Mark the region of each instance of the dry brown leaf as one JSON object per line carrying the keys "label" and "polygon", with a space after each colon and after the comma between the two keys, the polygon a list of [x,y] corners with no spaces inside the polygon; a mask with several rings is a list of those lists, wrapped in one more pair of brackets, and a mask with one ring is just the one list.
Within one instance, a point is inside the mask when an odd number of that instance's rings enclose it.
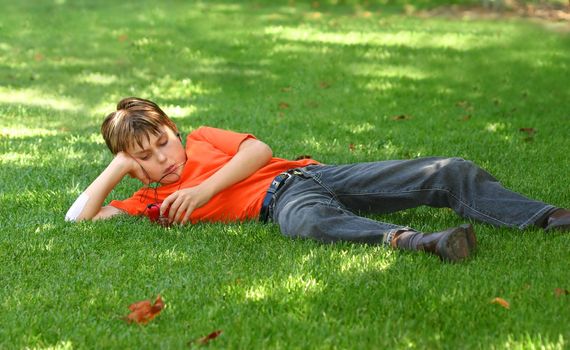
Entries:
{"label": "dry brown leaf", "polygon": [[199,339],[198,338],[198,343],[202,344],[206,344],[212,340],[218,337],[222,332],[221,330],[217,330],[213,332]]}
{"label": "dry brown leaf", "polygon": [[293,160],[299,161],[298,160],[308,159],[312,159],[312,156],[310,155],[300,155],[298,156]]}
{"label": "dry brown leaf", "polygon": [[396,115],[391,117],[392,120],[400,121],[401,120],[409,120],[413,118],[411,116],[402,114],[403,115]]}
{"label": "dry brown leaf", "polygon": [[467,101],[458,101],[456,104],[457,107],[466,108],[468,108],[470,105],[471,104]]}
{"label": "dry brown leaf", "polygon": [[533,128],[521,128],[518,130],[527,134],[528,135],[523,138],[523,141],[528,142],[530,142],[534,140],[534,135],[536,132],[537,131]]}
{"label": "dry brown leaf", "polygon": [[503,307],[503,308],[510,309],[510,304],[505,299],[498,297],[497,297],[491,300],[492,305],[493,304],[497,304]]}
{"label": "dry brown leaf", "polygon": [[566,289],[559,288],[555,288],[554,292],[556,297],[560,297],[566,295],[570,295],[570,291],[569,291]]}
{"label": "dry brown leaf", "polygon": [[530,128],[526,127],[525,128],[521,128],[518,130],[525,133],[529,136],[533,136],[536,132],[537,131],[533,128]]}
{"label": "dry brown leaf", "polygon": [[134,322],[140,324],[145,324],[153,319],[161,312],[165,305],[160,295],[158,295],[156,300],[155,300],[154,304],[151,304],[150,300],[145,300],[134,303],[129,306],[131,313],[124,319],[129,323]]}
{"label": "dry brown leaf", "polygon": [[198,338],[188,342],[188,345],[192,347],[194,345],[206,345],[211,341],[215,339],[222,334],[222,330],[217,330],[203,337]]}
{"label": "dry brown leaf", "polygon": [[36,53],[34,56],[34,60],[37,62],[39,62],[43,60],[44,58],[43,54],[40,53]]}
{"label": "dry brown leaf", "polygon": [[318,12],[313,12],[309,14],[308,17],[310,19],[318,20],[319,19],[322,17],[322,13]]}
{"label": "dry brown leaf", "polygon": [[331,85],[329,82],[325,81],[321,81],[319,84],[320,88],[324,89],[328,89]]}
{"label": "dry brown leaf", "polygon": [[122,34],[118,36],[118,41],[121,42],[125,42],[128,38],[129,37],[125,34]]}
{"label": "dry brown leaf", "polygon": [[311,108],[318,108],[319,106],[319,105],[316,101],[310,100],[312,101],[307,101],[305,104],[306,107]]}
{"label": "dry brown leaf", "polygon": [[280,102],[279,105],[279,109],[287,109],[291,106],[288,103],[284,102]]}

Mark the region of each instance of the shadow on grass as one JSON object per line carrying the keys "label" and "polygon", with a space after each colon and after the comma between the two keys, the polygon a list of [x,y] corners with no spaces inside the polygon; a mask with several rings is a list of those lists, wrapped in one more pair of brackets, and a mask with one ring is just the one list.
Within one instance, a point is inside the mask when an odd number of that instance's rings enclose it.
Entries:
{"label": "shadow on grass", "polygon": [[[497,292],[517,290],[496,269],[532,271],[532,262],[547,258],[551,267],[557,257],[546,256],[552,243],[540,242],[541,249],[513,259],[529,266],[511,266],[498,256],[504,247],[513,255],[519,238],[513,235],[493,241],[489,234],[483,248],[494,249],[480,260],[459,266],[440,265],[433,257],[391,253],[377,247],[322,246],[279,239],[275,230],[247,224],[245,238],[237,225],[218,229],[209,225],[192,227],[192,239],[182,230],[165,235],[136,220],[120,219],[109,222],[71,226],[61,222],[66,208],[111,159],[98,135],[100,122],[120,98],[130,95],[152,98],[167,109],[183,131],[205,124],[255,133],[263,140],[271,140],[277,155],[289,157],[307,153],[329,163],[444,154],[485,161],[501,173],[511,172],[509,164],[557,153],[562,158],[567,140],[563,126],[568,117],[568,37],[548,35],[525,25],[515,23],[429,21],[375,13],[369,18],[355,16],[352,7],[319,12],[302,3],[294,7],[268,4],[216,2],[200,3],[108,3],[69,2],[8,6],[0,22],[4,34],[0,46],[0,92],[3,208],[17,208],[1,219],[6,232],[30,235],[9,245],[10,236],[1,237],[7,251],[22,253],[9,259],[15,271],[10,280],[18,293],[28,293],[19,307],[35,305],[33,287],[40,285],[42,302],[55,295],[55,305],[63,305],[69,293],[78,299],[71,302],[86,314],[103,309],[106,315],[116,312],[95,297],[108,296],[118,303],[135,292],[152,293],[158,288],[170,291],[173,305],[189,305],[172,309],[175,320],[203,322],[218,319],[235,332],[226,341],[236,347],[263,343],[304,346],[307,339],[322,341],[322,347],[363,345],[446,347],[450,344],[461,344],[466,334],[480,334],[480,342],[498,347],[541,343],[555,347],[563,330],[552,322],[557,316],[550,308],[541,314],[539,302],[508,312],[487,303]],[[47,258],[50,240],[61,243],[59,254],[75,256],[81,262],[70,267]],[[107,321],[80,315],[73,323],[86,322],[102,338],[106,337]],[[534,176],[547,188],[549,169],[529,170],[519,176],[519,185]],[[393,220],[422,222],[432,218],[432,212],[406,212]],[[540,130],[534,145],[520,141],[519,127],[534,127]],[[113,287],[134,288],[137,273],[151,277],[134,292],[113,292]],[[113,195],[125,197],[137,187],[124,183]],[[26,335],[41,334],[43,325],[35,318]],[[538,301],[539,292],[531,289],[519,298]],[[63,339],[57,329],[44,330],[47,339]],[[109,283],[103,273],[115,274],[116,282],[127,276],[125,283]],[[62,273],[67,279],[54,291],[49,288]],[[84,303],[80,289],[87,289],[93,308]],[[82,260],[91,270],[102,270],[94,277],[82,270]],[[562,193],[547,193],[561,203],[569,199]],[[435,220],[452,221],[446,213]],[[30,241],[36,248],[23,253]],[[195,269],[187,277],[185,264]],[[539,143],[544,134],[552,143]],[[64,241],[69,234],[76,240]]]}

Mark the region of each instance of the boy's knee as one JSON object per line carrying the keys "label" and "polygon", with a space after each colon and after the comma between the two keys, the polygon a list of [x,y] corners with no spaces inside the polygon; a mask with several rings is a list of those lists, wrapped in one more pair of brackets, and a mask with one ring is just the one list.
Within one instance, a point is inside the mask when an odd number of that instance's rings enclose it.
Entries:
{"label": "boy's knee", "polygon": [[466,160],[462,158],[450,158],[446,160],[446,165],[441,168],[446,170],[449,175],[454,178],[465,179],[473,179],[478,181],[482,180],[497,181],[493,176],[470,160]]}
{"label": "boy's knee", "polygon": [[464,159],[459,157],[455,157],[451,158],[447,158],[442,161],[442,169],[450,171],[461,174],[471,170],[472,168],[476,168],[473,162]]}

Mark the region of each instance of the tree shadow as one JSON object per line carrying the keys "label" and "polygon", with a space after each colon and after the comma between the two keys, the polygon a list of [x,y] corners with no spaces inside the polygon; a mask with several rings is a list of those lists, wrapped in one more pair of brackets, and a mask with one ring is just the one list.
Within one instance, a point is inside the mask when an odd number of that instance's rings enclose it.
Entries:
{"label": "tree shadow", "polygon": [[[252,132],[272,144],[277,155],[291,158],[306,153],[327,164],[436,154],[460,156],[474,160],[520,188],[561,204],[569,201],[566,193],[550,190],[552,178],[568,165],[546,169],[530,167],[522,174],[509,164],[532,164],[535,158],[565,159],[568,107],[568,37],[536,38],[544,33],[516,23],[506,26],[488,22],[429,21],[374,13],[369,18],[354,16],[354,8],[312,9],[307,3],[296,6],[216,1],[198,4],[170,2],[160,4],[60,2],[36,4],[16,3],[0,20],[3,35],[0,45],[0,101],[2,208],[16,208],[2,216],[1,224],[12,234],[37,230],[33,223],[54,224],[52,235],[64,228],[88,237],[93,226],[70,228],[62,223],[64,212],[76,196],[100,171],[111,158],[98,134],[100,122],[122,96],[133,95],[150,98],[169,109],[182,130],[189,131],[202,124]],[[492,251],[463,266],[443,266],[433,257],[391,253],[377,247],[321,246],[303,241],[300,251],[272,236],[210,236],[211,226],[196,226],[196,240],[167,234],[162,243],[169,248],[181,240],[191,243],[185,253],[213,246],[216,254],[194,274],[227,271],[225,288],[207,277],[196,277],[217,290],[200,289],[186,300],[193,305],[208,301],[214,313],[202,317],[225,320],[235,330],[251,331],[248,326],[261,317],[267,324],[257,333],[278,343],[304,347],[305,334],[319,334],[325,347],[373,347],[380,342],[390,346],[444,347],[460,343],[467,333],[488,334],[480,343],[498,347],[537,342],[556,345],[563,331],[551,321],[557,317],[550,309],[528,321],[523,308],[508,313],[487,303],[499,291],[517,290],[507,282],[513,270],[532,271],[532,263],[546,258],[553,267],[557,259],[548,255],[552,242],[540,242],[527,258],[517,255],[515,260],[529,265],[511,267],[498,255],[510,245],[512,255],[520,238],[512,233],[483,235],[484,248]],[[420,210],[390,216],[394,221],[416,225],[435,218],[434,212]],[[130,232],[135,222],[117,220],[101,224],[116,240]],[[259,261],[249,263],[257,269],[250,277],[235,262],[260,257],[251,250],[260,246],[268,251]],[[539,130],[534,144],[521,140],[518,128],[531,126]],[[529,308],[537,310],[540,291],[522,292],[524,300],[537,299]],[[179,279],[168,281],[181,295],[187,292],[180,270]],[[138,187],[126,182],[113,195],[126,196]],[[144,272],[169,271],[166,267],[145,262]],[[238,321],[226,317],[227,307],[243,317]],[[122,238],[141,247],[147,242],[137,237]],[[88,279],[95,295],[105,289]],[[244,347],[237,336],[228,340],[229,345]],[[171,254],[172,265],[188,262]],[[454,221],[444,212],[437,222]],[[166,254],[159,243],[152,254]],[[157,277],[147,283],[153,287],[162,283]],[[21,223],[22,212],[34,220]],[[468,324],[454,325],[456,319],[470,320]],[[542,135],[548,135],[552,143],[544,143]],[[528,278],[516,275],[515,283]],[[241,285],[232,289],[228,281]]]}

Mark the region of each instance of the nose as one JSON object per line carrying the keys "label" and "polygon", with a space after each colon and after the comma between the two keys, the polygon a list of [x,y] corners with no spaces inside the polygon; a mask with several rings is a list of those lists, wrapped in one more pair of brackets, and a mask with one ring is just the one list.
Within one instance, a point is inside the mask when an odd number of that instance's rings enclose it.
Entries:
{"label": "nose", "polygon": [[165,162],[167,159],[167,158],[164,152],[158,151],[157,154],[157,160],[161,163]]}

